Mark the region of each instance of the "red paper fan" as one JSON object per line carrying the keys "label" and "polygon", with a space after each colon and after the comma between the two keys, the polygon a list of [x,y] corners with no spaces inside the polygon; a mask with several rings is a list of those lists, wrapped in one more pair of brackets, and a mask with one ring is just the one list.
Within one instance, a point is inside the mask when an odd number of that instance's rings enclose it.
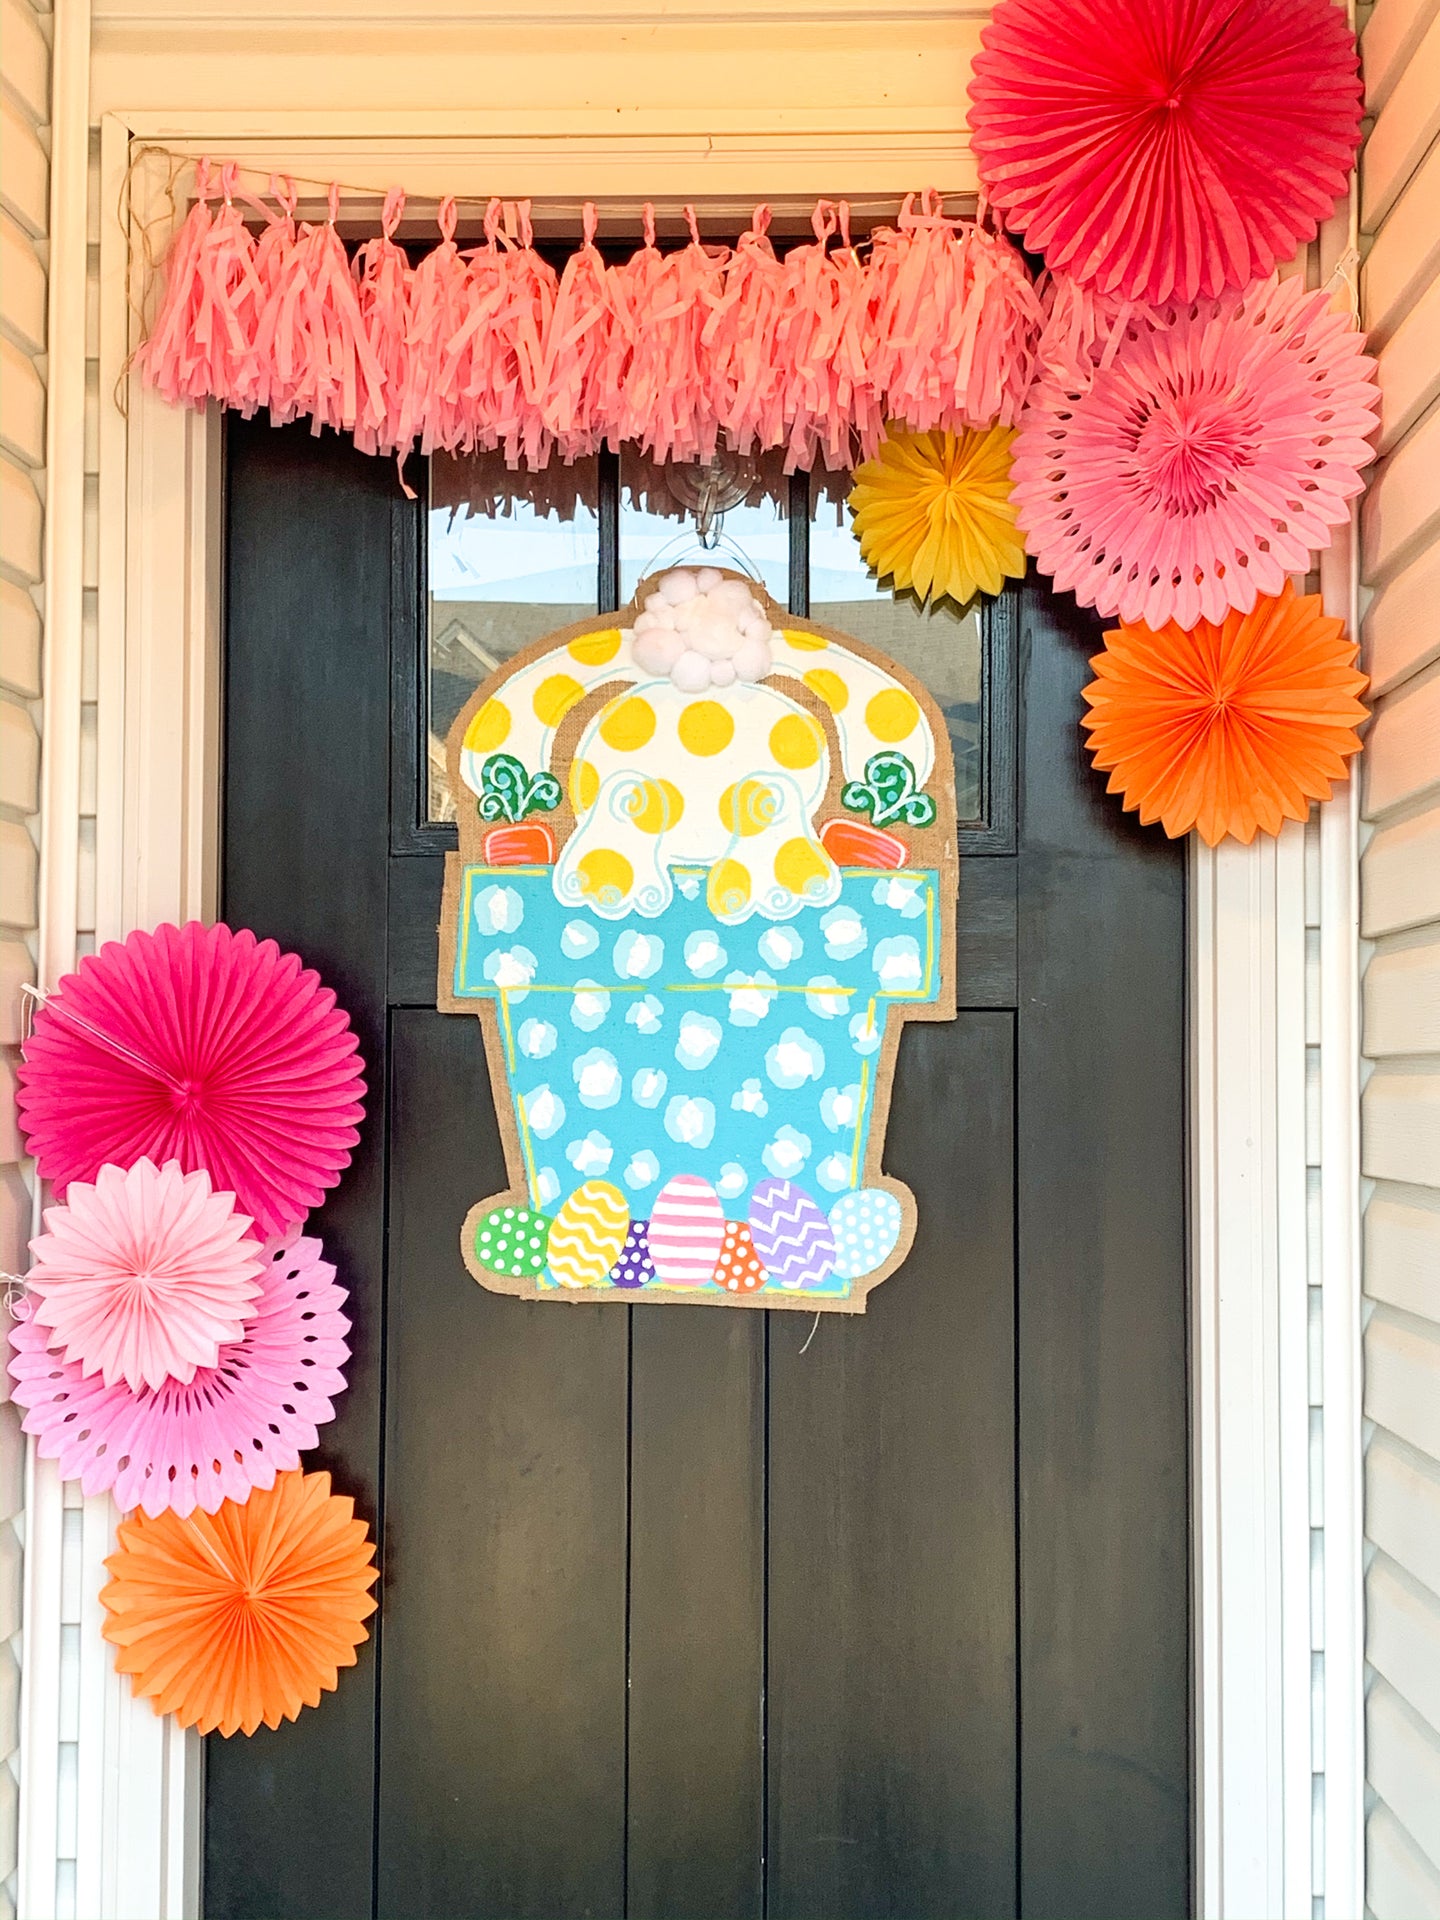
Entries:
{"label": "red paper fan", "polygon": [[248,931],[191,923],[135,934],[83,960],[39,1008],[19,1075],[18,1107],[29,1150],[60,1196],[72,1180],[93,1181],[102,1165],[177,1160],[186,1172],[204,1168],[216,1189],[230,1190],[264,1236],[281,1233],[301,1221],[336,1183],[358,1138],[364,1083],[355,1034],[334,996],[300,960]]}
{"label": "red paper fan", "polygon": [[1029,550],[1054,583],[1103,615],[1159,629],[1173,619],[1184,627],[1252,608],[1258,592],[1279,594],[1288,573],[1306,571],[1311,551],[1326,546],[1361,486],[1379,406],[1374,367],[1348,317],[1329,311],[1325,292],[1308,293],[1293,279],[1211,303],[1133,314],[1112,364],[1098,367],[1084,392],[1054,365],[1037,382],[1014,446],[1012,495]]}
{"label": "red paper fan", "polygon": [[1048,264],[1102,290],[1149,302],[1218,294],[1262,277],[1311,237],[1342,193],[1359,143],[1362,97],[1354,35],[1333,0],[1106,0],[1003,0],[983,29],[970,90],[970,129],[982,183],[1007,222]]}

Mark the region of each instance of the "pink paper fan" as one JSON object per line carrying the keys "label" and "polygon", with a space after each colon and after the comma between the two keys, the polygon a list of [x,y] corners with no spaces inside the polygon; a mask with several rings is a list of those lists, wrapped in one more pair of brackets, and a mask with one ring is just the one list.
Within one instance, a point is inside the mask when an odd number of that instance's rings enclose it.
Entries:
{"label": "pink paper fan", "polygon": [[1078,391],[1052,368],[1038,380],[1014,446],[1012,495],[1029,550],[1054,583],[1102,615],[1158,629],[1172,619],[1188,629],[1201,617],[1219,623],[1228,608],[1249,612],[1259,592],[1280,593],[1288,573],[1305,571],[1312,550],[1325,547],[1361,486],[1379,408],[1374,366],[1348,317],[1329,311],[1325,292],[1308,293],[1295,279],[1255,287],[1245,297],[1133,315],[1112,364],[1097,370],[1087,390]]}
{"label": "pink paper fan", "polygon": [[24,1430],[37,1438],[40,1457],[59,1460],[62,1478],[79,1479],[87,1496],[111,1490],[122,1510],[215,1512],[226,1498],[243,1502],[252,1488],[270,1488],[277,1473],[298,1466],[300,1452],[317,1444],[319,1426],[333,1418],[333,1399],[343,1390],[349,1322],[341,1310],[347,1297],[315,1238],[291,1238],[265,1247],[258,1305],[239,1342],[222,1349],[216,1367],[199,1370],[189,1384],[170,1381],[156,1390],[133,1394],[123,1386],[109,1387],[46,1349],[46,1329],[33,1317],[12,1327],[12,1398],[25,1409]]}
{"label": "pink paper fan", "polygon": [[173,1160],[159,1170],[146,1158],[127,1171],[107,1164],[94,1183],[71,1182],[65,1203],[45,1210],[41,1235],[31,1242],[30,1292],[34,1298],[34,1322],[58,1351],[85,1375],[99,1374],[107,1388],[123,1380],[132,1391],[192,1378],[198,1366],[214,1366],[222,1345],[239,1338],[259,1292],[260,1243],[249,1235],[251,1219],[235,1211],[231,1193],[216,1193],[203,1169],[186,1175]]}
{"label": "pink paper fan", "polygon": [[334,996],[297,957],[247,931],[190,923],[132,935],[83,960],[39,1008],[20,1072],[17,1104],[30,1152],[59,1194],[73,1180],[92,1180],[103,1164],[130,1165],[142,1157],[208,1171],[216,1188],[232,1190],[263,1236],[297,1225],[337,1182],[357,1141],[364,1085],[355,1034]]}
{"label": "pink paper fan", "polygon": [[971,82],[969,123],[980,176],[992,202],[1033,252],[1099,290],[1153,303],[1243,288],[1295,254],[1342,194],[1359,143],[1362,97],[1354,35],[1333,0],[1105,0],[1002,0],[985,26]]}

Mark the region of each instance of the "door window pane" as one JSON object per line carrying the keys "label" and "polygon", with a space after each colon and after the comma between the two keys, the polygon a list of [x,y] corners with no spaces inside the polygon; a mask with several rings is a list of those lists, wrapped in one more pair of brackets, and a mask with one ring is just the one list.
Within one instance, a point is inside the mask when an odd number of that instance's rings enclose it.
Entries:
{"label": "door window pane", "polygon": [[851,634],[887,654],[917,677],[935,697],[947,719],[955,765],[957,816],[961,823],[980,819],[984,812],[982,715],[984,640],[979,599],[962,610],[947,598],[923,607],[912,592],[897,593],[877,579],[863,561],[844,509],[838,477],[828,476],[828,486],[813,489],[809,576],[812,619]]}
{"label": "door window pane", "polygon": [[[748,459],[722,452],[708,470],[692,465],[658,464],[628,446],[621,455],[620,550],[620,599],[627,604],[640,580],[668,565],[709,563],[753,573],[780,607],[789,606],[790,557],[788,516],[789,482],[779,455]],[[709,550],[700,545],[696,515],[708,500],[713,514],[709,536],[717,543]]]}
{"label": "door window pane", "polygon": [[441,821],[455,818],[454,797],[449,793],[443,747],[449,728],[475,687],[497,666],[530,641],[596,612],[599,571],[598,462],[592,458],[567,467],[555,463],[539,474],[508,470],[497,452],[460,458],[436,453],[431,459],[428,529],[427,819]]}

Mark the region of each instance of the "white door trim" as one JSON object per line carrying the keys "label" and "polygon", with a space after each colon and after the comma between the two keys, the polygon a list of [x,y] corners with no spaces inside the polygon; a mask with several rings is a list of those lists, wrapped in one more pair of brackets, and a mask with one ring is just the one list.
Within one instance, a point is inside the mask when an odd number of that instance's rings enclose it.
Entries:
{"label": "white door trim", "polygon": [[[1275,840],[1191,852],[1189,930],[1196,1912],[1209,1920],[1305,1920],[1328,1883],[1330,1920],[1359,1920],[1359,1686],[1358,1181],[1355,1168],[1356,820],[1348,795]],[[161,134],[140,115],[107,114],[102,123],[100,196],[98,937],[216,910],[219,782],[220,434],[219,418],[172,410],[132,381],[126,417],[114,400],[132,340],[125,235],[114,214],[134,138]],[[87,1501],[83,1515],[77,1912],[122,1920],[180,1920],[198,1910],[200,1752],[116,1682],[98,1632],[98,1583],[114,1520],[107,1501]],[[247,119],[225,150],[303,176],[344,155],[370,178],[414,177],[442,155],[454,190],[488,193],[497,156],[493,134],[412,124],[296,131]],[[35,1472],[29,1538],[27,1648],[56,1639],[63,1526],[54,1472]],[[505,170],[542,165],[546,191],[576,198],[591,187],[592,131],[575,140],[506,131]],[[54,1913],[55,1801],[22,1790],[22,1911],[32,1920]],[[56,1714],[32,1675],[22,1729],[22,1782],[55,1777]],[[746,193],[766,145],[758,133],[695,165],[696,194]],[[912,155],[882,129],[872,133],[876,195],[910,187]],[[76,821],[57,803],[42,821],[42,860],[53,875],[72,861]],[[134,217],[147,223],[163,206],[163,166],[154,160],[138,167]],[[221,130],[199,113],[192,124],[163,123],[166,146],[194,150]],[[1317,1775],[1341,1793],[1315,1847]],[[58,450],[50,488],[76,484],[74,447]],[[612,135],[605,150],[619,174],[635,160]],[[939,184],[968,189],[968,167],[953,160]],[[79,646],[70,622],[50,634],[52,650]],[[634,134],[637,154],[655,152],[655,131]],[[1322,1565],[1315,1544],[1334,1528]],[[78,551],[54,559],[78,569]]]}

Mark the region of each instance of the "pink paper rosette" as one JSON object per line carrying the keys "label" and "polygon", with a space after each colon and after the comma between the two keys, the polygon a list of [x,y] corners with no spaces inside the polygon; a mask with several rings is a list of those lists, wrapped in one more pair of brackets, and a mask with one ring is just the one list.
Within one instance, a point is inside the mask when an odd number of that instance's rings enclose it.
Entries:
{"label": "pink paper rosette", "polygon": [[334,994],[298,958],[248,931],[190,923],[132,935],[85,959],[40,1006],[18,1078],[20,1122],[41,1174],[62,1194],[72,1180],[93,1180],[101,1165],[176,1160],[187,1173],[204,1167],[217,1189],[229,1189],[264,1236],[295,1227],[337,1182],[358,1139],[364,1087],[356,1037]]}
{"label": "pink paper rosette", "polygon": [[1329,310],[1328,297],[1291,280],[1261,284],[1240,297],[1132,313],[1113,361],[1096,369],[1087,388],[1052,364],[1038,380],[1014,444],[1012,495],[1029,550],[1054,583],[1103,616],[1158,629],[1173,619],[1188,629],[1201,617],[1219,623],[1229,608],[1248,613],[1259,592],[1280,593],[1288,573],[1306,571],[1312,550],[1326,547],[1361,487],[1379,407],[1374,365],[1348,317]]}
{"label": "pink paper rosette", "polygon": [[1359,143],[1362,95],[1354,36],[1342,10],[1327,0],[1105,0],[1002,0],[983,29],[970,89],[970,131],[982,183],[1007,225],[1050,265],[1103,292],[1152,303],[1243,288],[1295,254],[1341,197]]}
{"label": "pink paper rosette", "polygon": [[12,1326],[12,1399],[25,1410],[24,1430],[36,1437],[41,1457],[58,1460],[63,1478],[79,1479],[86,1495],[111,1491],[122,1510],[215,1512],[226,1498],[243,1502],[252,1488],[270,1488],[278,1472],[297,1467],[301,1452],[317,1444],[319,1426],[333,1418],[333,1399],[343,1390],[349,1322],[341,1310],[347,1297],[315,1238],[291,1238],[265,1247],[259,1300],[240,1340],[221,1349],[217,1366],[198,1370],[190,1383],[169,1381],[156,1390],[132,1393],[122,1385],[111,1387],[47,1349],[47,1330],[33,1316]]}
{"label": "pink paper rosette", "polygon": [[71,1182],[66,1201],[45,1210],[41,1235],[31,1242],[32,1264],[27,1283],[33,1302],[33,1321],[62,1356],[109,1387],[122,1382],[133,1391],[192,1378],[198,1367],[215,1365],[221,1345],[238,1339],[259,1293],[260,1243],[250,1235],[251,1219],[235,1210],[231,1193],[216,1193],[203,1169],[187,1175],[173,1160],[161,1168],[142,1158],[133,1168],[102,1167],[95,1183]]}

